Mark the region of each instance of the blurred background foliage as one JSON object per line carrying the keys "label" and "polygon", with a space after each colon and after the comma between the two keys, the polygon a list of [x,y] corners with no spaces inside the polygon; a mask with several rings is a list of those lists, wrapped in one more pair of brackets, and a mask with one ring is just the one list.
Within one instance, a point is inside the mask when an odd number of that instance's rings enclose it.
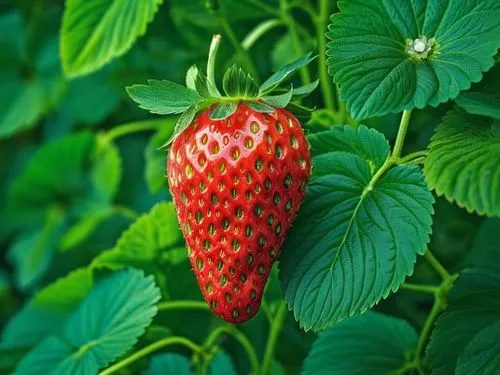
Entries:
{"label": "blurred background foliage", "polygon": [[[137,217],[150,211],[155,204],[170,200],[165,178],[165,151],[158,149],[169,137],[176,118],[160,118],[138,108],[126,95],[125,86],[152,78],[183,82],[186,70],[194,63],[204,66],[212,33],[221,33],[224,39],[219,55],[218,76],[233,62],[246,63],[232,39],[241,40],[258,24],[273,17],[292,17],[303,51],[317,51],[316,31],[305,11],[299,7],[280,8],[280,1],[223,0],[223,13],[210,11],[205,0],[169,0],[162,4],[147,32],[128,52],[92,74],[69,80],[62,75],[58,39],[64,4],[56,0],[3,0],[0,7],[0,327],[3,331],[0,347],[0,373],[10,373],[21,357],[57,326],[59,320],[85,293],[87,285],[104,270],[98,262],[134,265],[155,275],[164,300],[202,299],[186,256],[171,206],[157,206],[162,215],[171,215],[172,228],[155,227],[155,221]],[[435,204],[434,227],[430,247],[452,272],[470,261],[470,251],[479,252],[498,245],[491,241],[492,233],[498,234],[500,221],[471,215],[441,198]],[[142,346],[166,335],[181,335],[199,343],[215,328],[223,323],[207,311],[167,311],[159,314],[138,344]],[[249,55],[259,76],[264,77],[275,69],[299,56],[287,23],[283,22],[252,46]],[[290,313],[276,352],[275,373],[297,374],[315,337],[314,333],[303,333]],[[397,298],[389,297],[376,308],[405,319],[415,326],[421,325],[432,303],[432,296],[402,291]],[[266,293],[267,304],[253,320],[241,326],[259,355],[263,355],[269,328],[265,309],[274,310],[282,297],[275,271]],[[450,105],[445,104],[435,109],[415,112],[407,139],[408,152],[425,148],[435,128]],[[320,89],[304,101],[316,110],[304,127],[308,133],[337,124],[323,107]],[[395,137],[399,120],[398,114],[364,121],[366,125],[381,130],[391,141]],[[228,338],[222,345],[233,359],[239,373],[248,373],[249,364],[245,353]],[[422,284],[434,283],[436,276],[424,263],[418,263],[413,279]],[[151,254],[133,255],[135,250],[122,233],[127,230],[145,243]],[[119,125],[144,121],[145,131],[123,136],[114,130]],[[57,293],[67,306],[43,311],[43,292],[47,292],[45,306],[55,306],[50,301]],[[119,247],[122,242],[131,249],[126,260],[106,251]],[[66,285],[48,292],[46,287],[75,270]],[[138,362],[123,373],[134,373],[145,364]],[[311,66],[311,76],[317,78],[317,68]]]}

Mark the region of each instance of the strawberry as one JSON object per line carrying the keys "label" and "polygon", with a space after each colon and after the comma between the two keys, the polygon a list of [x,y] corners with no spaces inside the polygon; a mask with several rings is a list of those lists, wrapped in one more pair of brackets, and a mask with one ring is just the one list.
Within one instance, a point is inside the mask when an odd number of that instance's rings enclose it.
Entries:
{"label": "strawberry", "polygon": [[211,109],[207,110],[176,138],[169,152],[167,176],[181,227],[187,243],[190,261],[205,299],[210,305],[213,311],[226,321],[241,323],[253,317],[259,309],[263,292],[271,269],[277,258],[287,230],[291,226],[304,197],[306,184],[310,174],[310,155],[307,142],[297,119],[285,109],[275,109],[272,114],[256,112],[241,102],[235,113],[223,120],[213,121],[209,116]]}
{"label": "strawberry", "polygon": [[279,254],[280,248],[303,200],[310,173],[310,156],[307,142],[297,118],[284,108],[298,110],[305,114],[307,109],[291,102],[308,94],[317,87],[318,81],[295,89],[277,89],[292,73],[315,59],[308,54],[281,68],[258,87],[253,78],[235,64],[226,71],[223,81],[224,97],[215,84],[215,57],[221,36],[215,35],[210,48],[206,75],[195,66],[190,68],[186,77],[186,87],[167,81],[150,80],[147,85],[136,85],[126,88],[129,95],[143,108],[158,114],[181,114],[175,128],[173,137],[166,145],[172,144],[167,159],[167,177],[180,225],[187,243],[189,258],[204,298],[215,313],[227,321],[237,323],[245,322],[257,313],[269,274]]}

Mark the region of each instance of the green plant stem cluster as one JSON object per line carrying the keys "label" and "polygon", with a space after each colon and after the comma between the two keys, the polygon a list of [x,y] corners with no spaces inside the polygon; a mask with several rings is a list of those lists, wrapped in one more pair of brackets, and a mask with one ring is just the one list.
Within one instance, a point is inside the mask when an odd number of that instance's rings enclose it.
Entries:
{"label": "green plant stem cluster", "polygon": [[420,374],[424,374],[423,356],[425,347],[434,323],[440,313],[447,306],[446,297],[454,282],[458,276],[457,274],[451,275],[434,256],[428,249],[424,255],[425,258],[432,267],[440,276],[443,280],[439,286],[435,286],[408,284],[403,284],[402,289],[425,293],[429,293],[434,295],[434,304],[426,320],[422,329],[417,343],[417,347],[412,361],[407,364],[407,369],[416,369]]}
{"label": "green plant stem cluster", "polygon": [[[412,361],[406,364],[403,372],[414,369],[420,374],[424,374],[423,356],[424,350],[434,323],[440,313],[446,307],[446,297],[458,275],[451,275],[428,249],[423,255],[433,269],[438,273],[442,280],[441,284],[437,286],[429,285],[403,284],[400,289],[418,292],[434,294],[434,304],[428,316],[420,333],[415,354]],[[398,132],[393,149],[392,155],[388,158],[386,162],[373,179],[375,181],[394,164],[412,164],[421,162],[427,154],[427,150],[418,151],[401,157],[405,138],[409,127],[412,111],[404,111],[401,120]]]}
{"label": "green plant stem cluster", "polygon": [[[228,20],[227,16],[222,7],[217,10],[220,22],[224,32],[232,44],[237,56],[241,61],[247,71],[258,80],[259,76],[257,70],[248,53],[249,49],[262,37],[271,30],[280,26],[285,26],[289,31],[295,55],[299,57],[305,54],[299,33],[298,25],[293,16],[292,11],[296,9],[304,12],[310,19],[315,26],[316,38],[318,49],[318,70],[324,105],[333,117],[344,123],[348,120],[345,105],[337,96],[337,90],[328,74],[326,59],[327,42],[325,35],[330,15],[334,9],[334,2],[327,0],[319,0],[318,10],[306,2],[300,1],[280,0],[279,10],[275,10],[259,0],[251,0],[252,5],[276,17],[271,19],[264,21],[249,32],[245,38],[240,42]],[[306,85],[312,81],[309,68],[305,66],[299,70],[302,84]]]}
{"label": "green plant stem cluster", "polygon": [[[265,375],[269,373],[275,350],[278,338],[282,330],[287,313],[286,305],[283,302],[279,307],[274,317],[270,322],[270,331],[266,347],[265,355],[261,366],[259,359],[252,344],[249,340],[242,332],[232,325],[227,325],[221,326],[212,331],[203,344],[199,345],[186,338],[177,336],[168,337],[155,342],[141,349],[104,370],[100,372],[100,375],[110,375],[143,358],[157,351],[169,346],[184,346],[193,352],[193,363],[196,365],[197,373],[203,375],[207,374],[207,367],[210,362],[218,351],[217,344],[221,336],[226,335],[230,336],[238,342],[246,352],[252,368],[252,375]],[[201,310],[210,311],[208,306],[205,302],[185,300],[187,301],[176,301],[160,302],[157,307],[160,312],[176,310]]]}

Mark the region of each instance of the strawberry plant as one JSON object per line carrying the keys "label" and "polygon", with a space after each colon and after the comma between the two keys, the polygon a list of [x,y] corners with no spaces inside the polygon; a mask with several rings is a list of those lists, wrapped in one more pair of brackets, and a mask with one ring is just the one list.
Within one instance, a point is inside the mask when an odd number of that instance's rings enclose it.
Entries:
{"label": "strawberry plant", "polygon": [[0,6],[0,248],[3,256],[0,265],[0,374],[118,374],[438,374],[498,374],[500,370],[500,278],[500,64],[500,3],[496,0],[343,0],[339,1],[249,0],[146,0],[136,1],[80,0],[12,1]]}

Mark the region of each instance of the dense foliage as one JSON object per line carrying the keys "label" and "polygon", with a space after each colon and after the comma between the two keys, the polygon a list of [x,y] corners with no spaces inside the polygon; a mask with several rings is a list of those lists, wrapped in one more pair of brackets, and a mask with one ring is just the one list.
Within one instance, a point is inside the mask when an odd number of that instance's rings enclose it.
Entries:
{"label": "dense foliage", "polygon": [[[329,0],[6,0],[0,8],[0,373],[29,374],[278,374],[498,374],[500,370],[500,96],[500,2],[496,0],[344,0],[337,4]],[[259,313],[245,324],[231,325],[210,312],[195,281],[165,175],[167,141],[190,125],[199,107],[220,95],[210,83],[213,76],[224,77],[217,83],[227,95],[249,97],[254,110],[265,113],[285,106],[298,116],[311,147],[312,172],[303,204],[283,246],[278,264],[271,271]],[[204,72],[212,34],[223,35],[214,71]],[[219,104],[212,120],[236,112],[236,103]]]}

